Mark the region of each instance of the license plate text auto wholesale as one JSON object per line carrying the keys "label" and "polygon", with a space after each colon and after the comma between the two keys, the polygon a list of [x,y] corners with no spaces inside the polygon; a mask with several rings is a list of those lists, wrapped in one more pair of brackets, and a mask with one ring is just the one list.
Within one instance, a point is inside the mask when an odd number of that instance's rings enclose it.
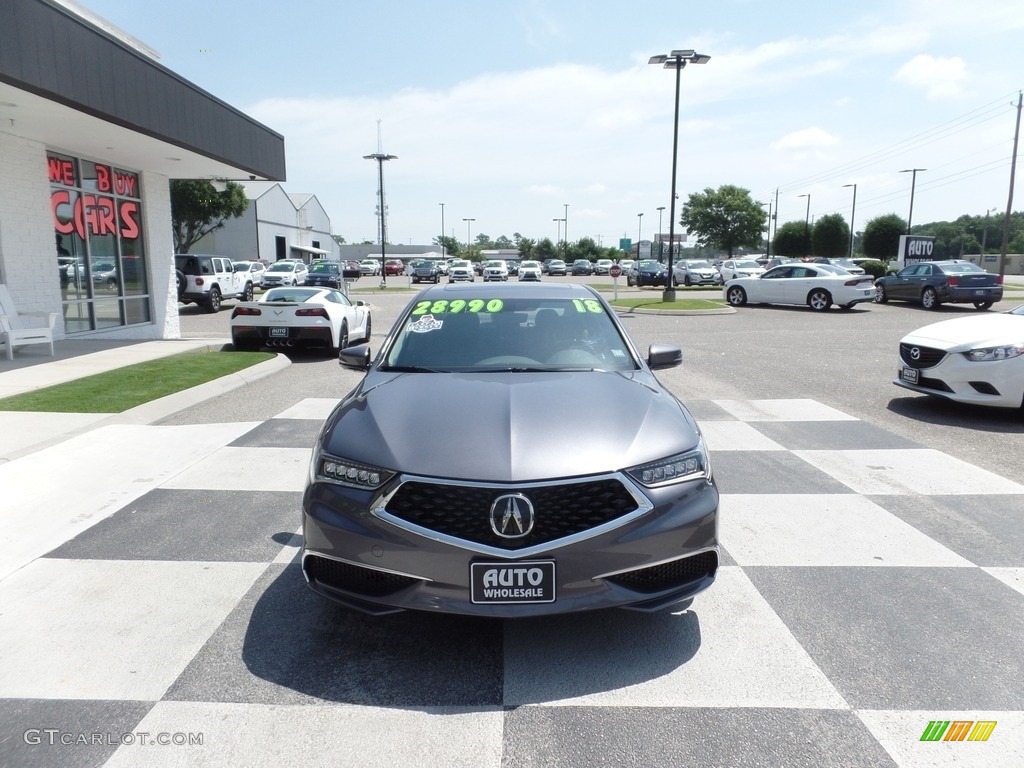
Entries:
{"label": "license plate text auto wholesale", "polygon": [[902,368],[900,372],[900,377],[902,381],[912,384],[918,384],[919,382],[920,373],[918,369],[910,368]]}
{"label": "license plate text auto wholesale", "polygon": [[528,562],[471,562],[471,601],[476,604],[489,603],[501,604],[516,603],[551,603],[555,601],[555,563],[551,561],[532,561]]}
{"label": "license plate text auto wholesale", "polygon": [[269,336],[274,337],[288,337],[288,327],[271,327]]}

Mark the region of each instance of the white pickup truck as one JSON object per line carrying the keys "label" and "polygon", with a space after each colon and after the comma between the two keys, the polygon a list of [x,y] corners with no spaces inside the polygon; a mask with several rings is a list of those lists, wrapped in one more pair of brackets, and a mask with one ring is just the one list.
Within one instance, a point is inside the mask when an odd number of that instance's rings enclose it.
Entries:
{"label": "white pickup truck", "polygon": [[249,301],[253,301],[253,285],[248,271],[236,271],[230,258],[197,254],[176,254],[175,259],[178,301],[184,303],[195,303],[214,313],[219,311],[222,299],[228,298]]}

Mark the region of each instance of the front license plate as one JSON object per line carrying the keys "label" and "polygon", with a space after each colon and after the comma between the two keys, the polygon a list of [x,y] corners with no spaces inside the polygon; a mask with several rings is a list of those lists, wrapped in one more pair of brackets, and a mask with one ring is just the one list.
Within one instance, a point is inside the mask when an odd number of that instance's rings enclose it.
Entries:
{"label": "front license plate", "polygon": [[471,562],[471,602],[475,604],[550,603],[555,602],[555,563],[551,561],[532,561],[528,562]]}
{"label": "front license plate", "polygon": [[286,327],[271,327],[269,332],[270,337],[282,337],[287,338],[289,329]]}
{"label": "front license plate", "polygon": [[910,368],[902,368],[900,374],[901,380],[907,383],[918,384],[919,382],[920,373],[918,369]]}

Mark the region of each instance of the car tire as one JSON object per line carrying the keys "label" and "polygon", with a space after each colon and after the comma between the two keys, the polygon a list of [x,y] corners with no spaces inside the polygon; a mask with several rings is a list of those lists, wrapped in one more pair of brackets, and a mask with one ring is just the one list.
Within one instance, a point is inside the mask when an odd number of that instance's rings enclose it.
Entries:
{"label": "car tire", "polygon": [[254,298],[254,291],[252,283],[247,283],[243,291],[242,296],[242,301],[247,302],[252,302]]}
{"label": "car tire", "polygon": [[875,287],[876,291],[875,295],[874,302],[877,303],[883,304],[888,302],[888,297],[884,285],[880,284],[876,284]]}
{"label": "car tire", "polygon": [[830,294],[826,289],[814,289],[807,295],[807,304],[812,310],[822,312],[827,311],[831,306],[833,302]]}
{"label": "car tire", "polygon": [[216,287],[212,287],[209,293],[207,301],[205,306],[207,311],[210,313],[217,313],[221,307],[221,295],[219,289]]}
{"label": "car tire", "polygon": [[112,278],[107,281],[107,287],[109,290],[116,291],[117,289],[117,283],[116,279]]}
{"label": "car tire", "polygon": [[372,327],[372,315],[368,312],[366,320],[365,335],[361,342],[365,343],[369,343],[371,339]]}
{"label": "car tire", "polygon": [[977,301],[973,303],[976,309],[983,311],[989,309],[993,305],[993,301]]}
{"label": "car tire", "polygon": [[736,307],[745,305],[747,302],[747,295],[744,289],[739,286],[734,286],[729,288],[726,295],[727,301],[730,305]]}
{"label": "car tire", "polygon": [[343,320],[339,333],[338,346],[331,350],[332,354],[336,357],[341,349],[348,347],[350,343],[347,322]]}
{"label": "car tire", "polygon": [[921,303],[924,308],[928,310],[935,310],[939,308],[940,304],[936,291],[930,287],[926,287],[923,291],[921,297]]}
{"label": "car tire", "polygon": [[684,278],[684,286],[689,288],[692,284],[691,280],[689,276],[690,275],[685,275]]}
{"label": "car tire", "polygon": [[187,287],[187,279],[182,271],[176,269],[176,281],[177,297],[179,300],[184,293]]}

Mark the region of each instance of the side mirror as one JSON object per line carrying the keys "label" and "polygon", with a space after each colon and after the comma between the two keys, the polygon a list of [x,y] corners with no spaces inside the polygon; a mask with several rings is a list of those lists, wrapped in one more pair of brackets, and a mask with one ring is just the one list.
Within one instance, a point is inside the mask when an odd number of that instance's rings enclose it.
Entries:
{"label": "side mirror", "polygon": [[369,346],[364,344],[354,346],[345,348],[339,350],[339,364],[343,367],[354,370],[364,371],[369,369],[371,362],[371,352]]}
{"label": "side mirror", "polygon": [[662,344],[652,344],[649,348],[647,363],[652,370],[665,369],[679,366],[682,362],[682,352],[680,348],[674,346]]}

